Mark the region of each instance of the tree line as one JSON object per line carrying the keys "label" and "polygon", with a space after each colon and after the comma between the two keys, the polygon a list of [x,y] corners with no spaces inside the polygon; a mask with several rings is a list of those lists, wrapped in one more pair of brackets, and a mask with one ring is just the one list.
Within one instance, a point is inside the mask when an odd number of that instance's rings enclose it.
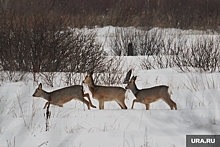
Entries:
{"label": "tree line", "polygon": [[130,26],[150,28],[155,27],[164,27],[186,29],[217,29],[220,19],[220,0],[148,0],[94,0],[90,1],[86,0],[43,0],[45,1],[37,0],[2,0],[0,3],[0,16],[1,20],[10,20],[14,18],[26,17],[28,22],[34,16],[42,17],[42,19],[46,17],[53,20],[60,19],[62,20],[62,26],[81,27],[88,26],[86,27],[100,26],[100,27],[108,25],[119,26],[123,27]]}

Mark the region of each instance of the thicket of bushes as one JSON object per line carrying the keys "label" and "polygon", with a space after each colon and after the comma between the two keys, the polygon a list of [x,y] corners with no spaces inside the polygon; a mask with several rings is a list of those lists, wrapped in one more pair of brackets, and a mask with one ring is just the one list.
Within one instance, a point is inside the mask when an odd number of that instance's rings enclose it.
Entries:
{"label": "thicket of bushes", "polygon": [[[37,0],[2,0],[0,3],[0,16],[1,20],[14,18],[23,17],[31,18],[34,15],[44,18],[46,14],[51,19],[61,19],[63,27],[69,26],[74,27],[92,27],[97,25],[101,27],[104,26],[109,25],[125,27],[130,26],[150,28],[155,27],[163,27],[187,29],[217,29],[220,22],[220,0],[148,0],[90,0],[92,1],[84,0],[43,0],[45,1]],[[5,18],[3,17],[8,16]]]}
{"label": "thicket of bushes", "polygon": [[0,24],[0,65],[2,70],[21,71],[48,72],[60,71],[61,72],[65,71],[84,72],[91,68],[98,69],[103,65],[101,61],[104,57],[104,53],[99,44],[95,42],[96,33],[91,31],[86,31],[75,29],[68,29],[68,19],[56,14],[58,13],[51,10],[54,9],[53,3],[37,1],[22,1],[22,4],[15,0],[15,5],[10,5],[10,0],[8,1],[2,1],[6,3],[1,7],[0,12],[1,21]]}
{"label": "thicket of bushes", "polygon": [[[0,0],[0,70],[9,71],[35,72],[47,73],[56,71],[63,72],[85,72],[92,69],[102,73],[106,72],[116,74],[116,71],[121,71],[119,64],[110,59],[104,62],[105,54],[99,43],[95,42],[96,33],[91,31],[85,31],[71,28],[76,28],[112,25],[124,27],[129,26],[139,27],[148,29],[154,27],[163,27],[187,29],[219,29],[220,15],[220,1],[216,0],[208,0],[204,1],[198,0],[137,0],[90,0],[44,0]],[[178,53],[186,48],[176,51],[174,48],[164,49],[164,43],[153,35],[145,34],[141,34],[135,36],[141,35],[146,37],[138,37],[140,44],[134,44],[136,50],[134,54],[149,55],[156,55],[160,58],[163,52],[172,52],[172,55],[176,54],[181,55],[172,62],[181,67],[183,62],[183,58],[194,55],[194,58],[189,58],[191,66],[201,68],[201,67],[206,71],[210,70],[214,71],[219,65],[218,53],[215,48],[212,48],[212,43],[207,46],[198,44],[199,48],[192,48],[190,52]],[[121,50],[119,47],[127,48],[128,38],[130,37],[122,36],[125,41],[124,45],[119,42],[114,42],[114,49],[118,55]],[[161,66],[170,65],[166,62],[157,64]],[[51,77],[51,75],[44,74],[44,78]],[[151,66],[146,62],[148,68]],[[131,36],[133,32],[128,32]],[[203,52],[203,48],[208,49]],[[114,78],[111,80],[117,82]],[[162,48],[159,52],[158,48]],[[116,77],[110,75],[108,77]],[[108,82],[110,84],[115,82]]]}
{"label": "thicket of bushes", "polygon": [[[1,80],[17,81],[26,79],[27,73],[29,72],[33,72],[34,80],[38,81],[39,79],[43,79],[47,85],[53,86],[55,77],[57,76],[55,72],[64,72],[66,77],[64,80],[67,85],[78,84],[83,80],[76,79],[80,76],[74,76],[78,73],[85,73],[94,69],[94,72],[101,73],[98,77],[107,84],[112,84],[121,81],[122,76],[116,74],[121,73],[121,62],[116,59],[106,59],[106,55],[101,46],[101,44],[95,41],[96,37],[96,32],[83,29],[77,29],[76,26],[81,26],[80,22],[84,22],[84,27],[90,18],[81,16],[86,13],[78,13],[73,15],[73,10],[78,11],[74,8],[70,9],[66,7],[73,4],[73,1],[66,2],[68,1],[47,0],[42,2],[41,0],[20,0],[16,1],[8,0],[0,1],[0,70],[5,72],[0,76]],[[74,7],[84,7],[83,1],[78,1],[79,3],[74,3]],[[103,73],[107,73],[108,80],[103,79],[107,77],[101,74]]]}
{"label": "thicket of bushes", "polygon": [[112,37],[110,43],[112,50],[113,54],[119,56],[123,55],[127,55],[128,51],[128,43],[132,42],[134,55],[144,55],[145,59],[141,61],[143,69],[154,69],[178,67],[181,71],[189,71],[192,69],[196,70],[200,72],[213,72],[220,71],[220,36],[215,32],[206,31],[202,31],[195,33],[189,31],[185,32],[180,30],[176,30],[173,34],[173,30],[156,28],[149,31],[145,31],[132,28],[116,28],[115,33],[111,35]]}

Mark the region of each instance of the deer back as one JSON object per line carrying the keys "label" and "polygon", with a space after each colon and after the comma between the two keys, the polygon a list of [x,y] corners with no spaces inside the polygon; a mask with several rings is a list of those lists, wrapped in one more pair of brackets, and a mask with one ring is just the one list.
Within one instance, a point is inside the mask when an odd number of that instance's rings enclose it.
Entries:
{"label": "deer back", "polygon": [[140,99],[141,101],[146,100],[150,102],[153,102],[158,100],[162,98],[168,94],[168,88],[170,87],[163,85],[159,85],[161,86],[150,87],[152,88],[147,88],[139,90],[139,92],[138,92],[134,95],[138,98],[136,99]]}
{"label": "deer back", "polygon": [[54,103],[65,103],[75,98],[79,98],[79,96],[82,96],[82,92],[83,88],[82,90],[83,87],[80,85],[76,85],[68,87],[67,87],[53,91],[50,94],[50,98],[53,102],[54,100]]}
{"label": "deer back", "polygon": [[125,94],[126,90],[125,89],[121,87],[111,86],[97,86],[93,92],[92,93],[93,97],[95,98],[109,100],[109,101],[115,99],[123,99],[125,98]]}

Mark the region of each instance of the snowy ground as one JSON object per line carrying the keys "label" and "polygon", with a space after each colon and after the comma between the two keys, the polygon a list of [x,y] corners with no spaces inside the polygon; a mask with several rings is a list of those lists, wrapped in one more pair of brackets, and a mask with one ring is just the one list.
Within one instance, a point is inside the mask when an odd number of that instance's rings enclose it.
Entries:
{"label": "snowy ground", "polygon": [[[133,74],[137,76],[137,85],[139,89],[164,84],[169,86],[173,93],[171,98],[177,103],[178,110],[170,110],[168,105],[161,101],[151,104],[150,110],[146,111],[144,105],[136,103],[134,109],[131,111],[131,104],[134,98],[133,94],[129,91],[126,92],[128,98],[125,102],[129,109],[122,111],[116,102],[109,102],[105,103],[105,110],[94,109],[88,110],[86,106],[80,102],[73,100],[66,104],[62,108],[55,106],[50,107],[51,113],[51,117],[49,121],[50,126],[49,131],[45,131],[46,121],[44,115],[45,111],[43,108],[45,100],[41,98],[35,98],[31,96],[38,85],[34,83],[31,73],[28,80],[20,82],[1,82],[0,87],[0,147],[89,147],[181,147],[186,147],[186,135],[216,135],[220,134],[220,117],[219,113],[220,103],[220,73],[201,73],[195,72],[181,73],[174,69],[145,70],[141,70],[138,62],[140,57],[127,57],[123,59],[125,70],[129,69],[133,69]],[[54,87],[48,87],[43,84],[43,89],[50,91],[64,87],[58,82]],[[98,100],[92,99],[93,104],[98,107]],[[57,77],[56,81],[60,80],[60,77]],[[124,87],[127,85],[119,85]]]}
{"label": "snowy ground", "polygon": [[[149,87],[161,84],[169,85],[173,93],[172,98],[177,104],[179,110],[170,110],[168,106],[162,101],[153,103],[150,110],[146,112],[144,104],[135,104],[134,110],[129,109],[134,98],[131,92],[127,91],[128,98],[125,102],[129,108],[128,110],[121,110],[115,102],[109,102],[105,103],[105,110],[101,110],[95,109],[87,110],[87,107],[80,102],[73,100],[69,103],[65,104],[63,108],[55,106],[51,106],[50,130],[46,133],[45,128],[45,120],[44,116],[45,110],[42,109],[45,102],[43,99],[34,98],[31,96],[37,86],[31,82],[3,83],[0,88],[0,147],[9,146],[23,147],[27,146],[46,147],[76,147],[86,147],[90,146],[95,147],[142,147],[174,147],[184,147],[186,135],[195,134],[219,134],[220,130],[219,126],[220,120],[219,110],[220,104],[219,74],[179,73],[172,69],[162,69],[164,70],[138,71],[134,71],[138,77],[137,82],[138,88]],[[53,90],[57,88],[46,87],[42,87],[49,91]],[[96,100],[92,98],[92,102],[97,106],[99,105]]]}

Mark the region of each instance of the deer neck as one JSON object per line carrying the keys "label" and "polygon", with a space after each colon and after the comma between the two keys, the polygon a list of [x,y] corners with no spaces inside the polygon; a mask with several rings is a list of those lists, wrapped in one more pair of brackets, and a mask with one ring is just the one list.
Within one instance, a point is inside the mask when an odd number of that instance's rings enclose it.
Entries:
{"label": "deer neck", "polygon": [[132,91],[134,95],[136,95],[138,91],[139,92],[140,91],[137,87],[135,83],[133,87],[131,90]]}
{"label": "deer neck", "polygon": [[92,77],[88,85],[90,91],[93,93],[95,92],[98,86],[95,84],[93,79]]}
{"label": "deer neck", "polygon": [[50,96],[51,92],[47,92],[43,90],[42,97],[46,100],[50,101],[51,100]]}

